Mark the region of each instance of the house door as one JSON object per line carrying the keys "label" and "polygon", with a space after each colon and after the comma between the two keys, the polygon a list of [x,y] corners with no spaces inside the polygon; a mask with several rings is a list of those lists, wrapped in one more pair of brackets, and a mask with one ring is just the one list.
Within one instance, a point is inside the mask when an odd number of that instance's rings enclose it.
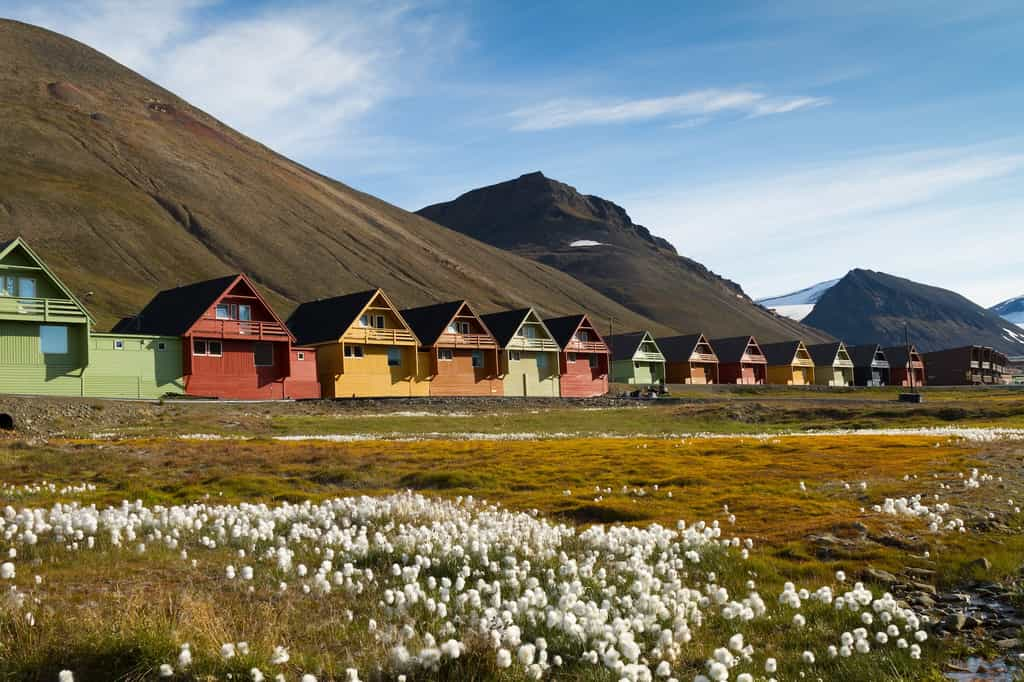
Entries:
{"label": "house door", "polygon": [[756,383],[755,368],[751,366],[743,366],[742,369],[742,377],[740,383],[745,384],[752,384]]}
{"label": "house door", "polygon": [[522,395],[525,396],[529,395],[528,392],[528,383],[526,374],[524,373],[522,376]]}
{"label": "house door", "polygon": [[882,382],[881,371],[873,370],[871,375],[872,377],[872,382],[874,386],[881,386]]}
{"label": "house door", "polygon": [[704,368],[699,366],[691,368],[691,384],[705,384],[706,382]]}

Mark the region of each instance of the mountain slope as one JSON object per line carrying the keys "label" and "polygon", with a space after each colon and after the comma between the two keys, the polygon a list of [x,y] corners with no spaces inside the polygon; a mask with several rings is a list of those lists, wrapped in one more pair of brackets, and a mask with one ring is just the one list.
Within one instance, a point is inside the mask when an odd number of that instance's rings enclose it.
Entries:
{"label": "mountain slope", "polygon": [[908,325],[911,341],[923,352],[973,344],[988,345],[1013,355],[1024,353],[1024,343],[1015,337],[1018,332],[1005,320],[954,292],[875,271],[854,269],[823,294],[803,323],[820,328],[852,345],[878,343],[884,346],[901,345],[904,341],[904,324]]}
{"label": "mountain slope", "polygon": [[1020,327],[1024,327],[1024,296],[1010,299],[990,308],[990,311],[1000,316],[1004,319]]}
{"label": "mountain slope", "polygon": [[465,297],[482,311],[532,304],[551,316],[585,310],[600,320],[612,316],[631,326],[651,325],[650,321],[554,269],[488,246],[320,175],[269,150],[96,51],[64,36],[14,21],[0,21],[0,239],[22,234],[95,313],[101,328],[138,309],[159,289],[238,271],[248,272],[285,316],[298,301],[381,286],[403,307]]}
{"label": "mountain slope", "polygon": [[819,283],[803,289],[785,295],[755,300],[758,304],[775,312],[796,321],[801,321],[808,316],[820,298],[833,286],[841,280],[835,279]]}
{"label": "mountain slope", "polygon": [[579,194],[576,189],[535,172],[513,180],[467,192],[454,200],[420,209],[418,214],[476,238],[562,270],[625,305],[667,325],[686,331],[701,331],[712,336],[754,334],[768,342],[801,337],[813,342],[826,340],[828,336],[772,314],[753,304],[738,285],[716,275],[699,263],[679,255],[669,242],[651,234],[647,228],[633,223],[623,208],[599,197]]}

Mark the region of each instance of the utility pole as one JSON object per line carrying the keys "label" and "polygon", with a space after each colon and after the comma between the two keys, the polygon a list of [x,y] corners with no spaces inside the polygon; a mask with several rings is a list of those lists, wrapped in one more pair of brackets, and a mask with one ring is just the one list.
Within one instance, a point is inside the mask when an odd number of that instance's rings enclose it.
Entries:
{"label": "utility pole", "polygon": [[907,358],[907,365],[909,376],[909,382],[911,393],[915,393],[916,389],[914,381],[914,369],[912,360],[910,339],[909,338],[909,325],[905,321],[905,339]]}

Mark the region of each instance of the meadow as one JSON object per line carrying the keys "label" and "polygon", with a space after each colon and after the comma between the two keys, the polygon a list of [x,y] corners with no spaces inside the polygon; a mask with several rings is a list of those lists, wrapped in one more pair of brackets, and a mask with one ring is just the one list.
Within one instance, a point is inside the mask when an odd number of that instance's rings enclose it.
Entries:
{"label": "meadow", "polygon": [[1024,544],[1024,442],[1018,393],[938,394],[920,408],[893,405],[885,394],[828,400],[815,395],[729,395],[661,405],[473,405],[326,407],[172,405],[111,427],[112,403],[71,425],[56,417],[29,437],[16,432],[0,442],[0,550],[0,680],[56,680],[63,670],[75,680],[526,680],[942,680],[954,658],[1016,656],[982,639],[938,636],[936,616],[900,590],[916,583],[941,594],[984,580],[1020,597]]}

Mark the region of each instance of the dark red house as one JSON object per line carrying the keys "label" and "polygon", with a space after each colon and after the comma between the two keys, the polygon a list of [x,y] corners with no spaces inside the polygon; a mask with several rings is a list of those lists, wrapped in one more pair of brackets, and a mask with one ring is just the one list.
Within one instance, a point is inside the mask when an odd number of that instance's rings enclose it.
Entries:
{"label": "dark red house", "polygon": [[548,328],[559,347],[560,379],[560,396],[565,397],[593,397],[605,395],[608,391],[609,357],[609,348],[585,314],[579,314],[564,317],[545,319],[544,323]]}
{"label": "dark red house", "polygon": [[182,338],[185,393],[196,396],[247,400],[321,397],[316,370],[316,355],[314,350],[293,346],[295,338],[243,273],[195,283],[159,292],[137,316],[123,320],[114,328],[116,332],[178,336]]}
{"label": "dark red house", "polygon": [[717,339],[710,341],[719,359],[719,379],[722,384],[765,384],[767,377],[767,360],[761,347],[753,336],[740,336],[721,339]]}
{"label": "dark red house", "polygon": [[914,345],[885,348],[883,353],[889,359],[891,383],[898,386],[911,387],[923,387],[926,383],[925,364]]}

